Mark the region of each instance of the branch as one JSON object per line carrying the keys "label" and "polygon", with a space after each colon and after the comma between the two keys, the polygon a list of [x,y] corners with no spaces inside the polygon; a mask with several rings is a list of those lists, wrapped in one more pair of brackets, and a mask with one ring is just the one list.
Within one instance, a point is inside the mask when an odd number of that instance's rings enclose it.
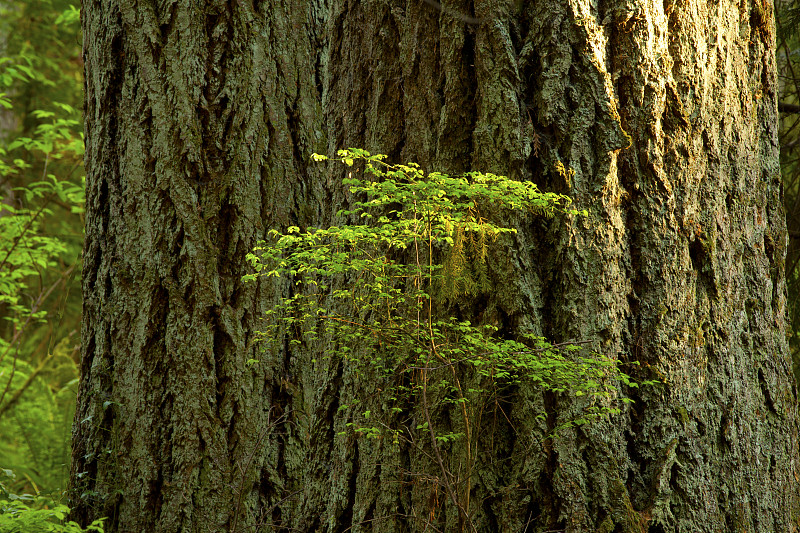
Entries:
{"label": "branch", "polygon": [[[50,360],[53,358],[54,354],[50,353],[43,359],[34,371],[30,374],[26,380],[7,402],[0,407],[0,420],[10,408],[15,405],[22,395],[31,385],[38,376],[46,367]],[[8,387],[5,388],[3,395],[4,396]]]}
{"label": "branch", "polygon": [[472,529],[474,533],[478,533],[469,515],[468,510],[463,507],[460,502],[451,485],[449,478],[450,472],[445,466],[443,460],[433,427],[431,419],[427,396],[427,372],[423,370],[421,378],[423,386],[422,389],[422,400],[423,411],[431,440],[432,447],[438,464],[443,475],[442,481],[445,489],[451,500],[459,513]]}
{"label": "branch", "polygon": [[778,111],[784,113],[793,113],[800,114],[800,105],[780,102],[778,104]]}

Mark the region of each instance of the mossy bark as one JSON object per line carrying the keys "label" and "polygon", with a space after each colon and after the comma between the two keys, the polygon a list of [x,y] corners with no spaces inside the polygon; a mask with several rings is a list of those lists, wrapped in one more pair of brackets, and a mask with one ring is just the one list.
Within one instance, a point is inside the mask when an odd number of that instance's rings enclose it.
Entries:
{"label": "mossy bark", "polygon": [[436,2],[308,0],[222,2],[86,0],[83,11],[86,71],[87,217],[84,269],[83,373],[75,425],[72,477],[74,516],[84,521],[109,515],[109,531],[423,531],[427,521],[447,532],[467,527],[446,497],[426,447],[340,435],[357,413],[353,399],[384,407],[380,383],[364,380],[346,364],[323,358],[324,344],[262,354],[252,340],[261,314],[291,288],[285,284],[242,284],[243,256],[270,227],[329,224],[343,196],[334,167],[308,166],[309,155],[351,145],[444,172],[491,171],[570,194],[589,217],[548,221],[519,217],[513,251],[490,256],[496,291],[457,309],[468,318],[497,324],[507,336],[530,330],[556,341],[590,340],[600,352],[641,364],[634,377],[660,379],[664,385],[623,391],[637,402],[613,419],[566,431],[541,444],[551,428],[580,414],[582,403],[523,385],[486,417],[477,454],[456,443],[446,450],[453,474],[469,455],[470,517],[478,531],[791,531],[798,528],[797,409],[785,339],[784,228],[778,161],[773,7],[763,0],[697,2],[456,0]]}

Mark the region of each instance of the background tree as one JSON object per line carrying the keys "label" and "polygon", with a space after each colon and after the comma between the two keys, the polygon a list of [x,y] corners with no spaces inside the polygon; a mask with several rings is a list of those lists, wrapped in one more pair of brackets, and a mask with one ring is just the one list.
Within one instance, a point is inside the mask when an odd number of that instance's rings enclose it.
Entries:
{"label": "background tree", "polygon": [[462,517],[441,495],[443,478],[398,478],[398,473],[426,472],[425,455],[381,439],[340,438],[337,433],[357,413],[350,405],[366,392],[377,407],[381,391],[340,362],[321,359],[323,342],[261,354],[252,341],[259,317],[291,289],[286,283],[242,285],[243,257],[270,227],[326,225],[346,198],[333,169],[308,166],[310,154],[353,145],[450,173],[478,169],[538,183],[542,188],[570,194],[589,217],[572,221],[509,220],[518,231],[513,253],[489,256],[489,277],[499,282],[492,293],[454,303],[450,312],[496,325],[507,338],[532,331],[555,341],[592,340],[596,349],[626,362],[644,361],[643,377],[658,377],[665,386],[630,392],[637,404],[608,422],[574,428],[546,441],[552,429],[582,410],[582,402],[523,385],[499,402],[487,428],[493,444],[472,467],[470,517],[478,531],[788,531],[797,527],[797,412],[786,339],[785,230],[778,159],[775,27],[771,3],[760,0],[718,3],[586,2],[347,2],[335,0],[203,4],[88,0],[84,3],[87,195],[82,381],[76,419],[72,476],[74,515],[84,521],[107,514],[111,531],[209,531],[246,530],[355,531],[458,530]]}
{"label": "background tree", "polygon": [[797,333],[800,326],[800,271],[797,266],[800,255],[800,50],[800,36],[797,29],[800,25],[800,5],[797,1],[777,2],[779,10],[777,40],[777,53],[780,91],[779,114],[779,136],[781,151],[781,166],[785,195],[784,203],[786,208],[789,243],[787,251],[786,272],[789,299],[788,304],[790,321],[789,342],[794,364],[795,377],[800,376],[800,337]]}

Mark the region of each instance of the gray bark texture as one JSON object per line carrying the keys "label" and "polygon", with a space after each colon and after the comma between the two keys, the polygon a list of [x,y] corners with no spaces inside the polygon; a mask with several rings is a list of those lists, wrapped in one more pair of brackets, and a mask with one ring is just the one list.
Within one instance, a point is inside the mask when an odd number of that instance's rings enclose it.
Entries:
{"label": "gray bark texture", "polygon": [[[662,1],[642,0],[340,0],[84,0],[87,198],[82,375],[74,432],[71,490],[73,517],[83,522],[107,515],[109,532],[301,531],[306,532],[796,532],[800,526],[797,404],[786,343],[784,261],[786,238],[778,158],[773,4],[766,0]],[[505,336],[531,330],[555,341],[590,340],[597,351],[619,358],[636,379],[660,379],[663,385],[622,391],[636,402],[612,418],[547,436],[559,424],[581,414],[579,401],[522,384],[485,411],[472,446],[443,445],[453,485],[467,496],[468,521],[448,499],[428,443],[370,439],[347,433],[345,425],[365,409],[387,409],[379,382],[361,377],[346,364],[323,356],[323,343],[263,353],[253,339],[263,313],[290,290],[289,283],[239,281],[249,271],[243,257],[270,228],[330,224],[344,197],[338,167],[309,164],[309,155],[354,146],[444,172],[487,171],[536,182],[544,189],[570,194],[589,217],[515,220],[515,247],[490,256],[495,292],[457,308],[462,316],[499,325]],[[574,175],[556,172],[559,161]]]}

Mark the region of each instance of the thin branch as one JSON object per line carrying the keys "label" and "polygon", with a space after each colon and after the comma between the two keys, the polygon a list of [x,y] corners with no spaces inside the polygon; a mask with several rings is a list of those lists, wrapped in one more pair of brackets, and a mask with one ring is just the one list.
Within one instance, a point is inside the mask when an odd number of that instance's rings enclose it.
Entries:
{"label": "thin branch", "polygon": [[791,104],[783,102],[778,102],[778,111],[784,113],[793,113],[800,114],[800,105],[795,104]]}
{"label": "thin branch", "polygon": [[[39,308],[55,289],[55,288],[67,278],[75,268],[77,263],[75,263],[62,273],[58,280],[49,287],[47,291],[40,293],[33,305],[22,327],[17,330],[6,348],[0,356],[0,362],[2,362],[26,330]],[[21,394],[32,382],[32,378],[29,378],[26,382],[3,407],[0,411],[0,417],[14,403],[16,402]],[[16,367],[17,356],[14,356],[14,365],[9,379],[0,395],[0,404],[10,389]],[[31,377],[35,377],[42,370],[39,367]]]}
{"label": "thin branch", "polygon": [[22,395],[31,385],[38,376],[46,367],[50,360],[53,358],[54,354],[50,353],[44,358],[34,371],[30,374],[26,380],[7,402],[0,407],[0,420],[10,408],[15,405]]}

